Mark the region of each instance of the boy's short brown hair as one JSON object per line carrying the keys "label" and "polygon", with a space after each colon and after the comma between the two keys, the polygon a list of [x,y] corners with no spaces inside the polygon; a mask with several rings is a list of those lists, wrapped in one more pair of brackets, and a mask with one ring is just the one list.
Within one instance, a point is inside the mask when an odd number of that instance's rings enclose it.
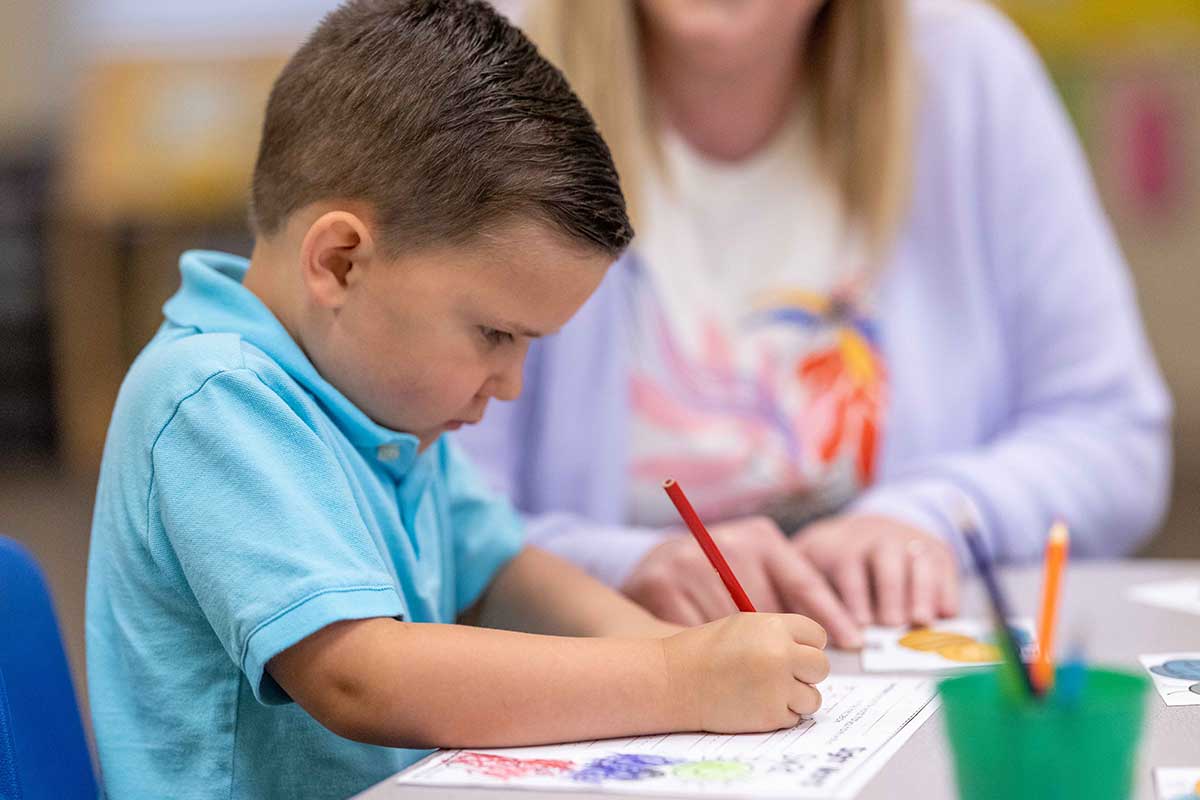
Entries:
{"label": "boy's short brown hair", "polygon": [[616,258],[633,236],[610,152],[588,113],[562,76],[520,32],[487,4],[470,0],[349,0],[326,17],[284,68],[271,90],[253,182],[251,223],[260,236],[278,232],[292,212],[317,200],[361,200],[371,206],[385,251],[467,241],[491,224],[529,217]]}

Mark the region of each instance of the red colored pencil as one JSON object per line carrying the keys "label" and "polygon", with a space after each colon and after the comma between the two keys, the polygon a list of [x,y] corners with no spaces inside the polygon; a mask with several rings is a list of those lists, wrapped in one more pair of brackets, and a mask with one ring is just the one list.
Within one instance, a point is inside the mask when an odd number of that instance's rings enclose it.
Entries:
{"label": "red colored pencil", "polygon": [[723,582],[739,611],[746,612],[755,612],[756,610],[730,568],[715,542],[701,521],[679,485],[674,479],[669,479],[664,482],[663,487],[675,506],[680,515]]}

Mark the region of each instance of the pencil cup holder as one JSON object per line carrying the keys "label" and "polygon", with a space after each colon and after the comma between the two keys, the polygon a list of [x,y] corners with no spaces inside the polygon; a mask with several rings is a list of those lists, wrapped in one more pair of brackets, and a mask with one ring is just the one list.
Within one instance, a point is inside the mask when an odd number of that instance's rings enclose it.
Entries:
{"label": "pencil cup holder", "polygon": [[1126,800],[1130,795],[1134,764],[1143,725],[1148,680],[1138,674],[1089,668],[1080,696],[1073,703],[1051,694],[1043,700],[1015,699],[1003,693],[995,669],[943,680],[939,686],[945,712],[946,730],[954,758],[960,800],[999,800],[1049,798],[1060,800]]}

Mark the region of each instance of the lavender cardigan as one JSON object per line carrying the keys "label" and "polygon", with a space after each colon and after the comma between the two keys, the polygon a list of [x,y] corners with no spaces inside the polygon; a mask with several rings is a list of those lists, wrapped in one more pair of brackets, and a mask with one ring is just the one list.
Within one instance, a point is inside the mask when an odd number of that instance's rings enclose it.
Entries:
{"label": "lavender cardigan", "polygon": [[[1038,557],[1051,518],[1062,516],[1073,526],[1073,552],[1094,557],[1127,552],[1156,527],[1169,494],[1171,404],[1144,336],[1126,266],[1098,201],[1073,132],[1034,52],[1002,16],[980,3],[942,0],[913,3],[913,38],[922,74],[911,208],[881,283],[878,320],[892,383],[877,484],[856,499],[856,509],[890,516],[943,536],[962,552],[952,521],[965,493],[983,514],[983,535],[996,556],[1013,561]],[[633,273],[640,267],[633,252],[613,267],[600,289],[560,334],[535,344],[528,357],[523,396],[513,404],[496,404],[481,427],[460,433],[460,440],[527,516],[530,540],[571,560],[611,584],[618,584],[662,534],[625,524],[630,430],[627,352]]]}

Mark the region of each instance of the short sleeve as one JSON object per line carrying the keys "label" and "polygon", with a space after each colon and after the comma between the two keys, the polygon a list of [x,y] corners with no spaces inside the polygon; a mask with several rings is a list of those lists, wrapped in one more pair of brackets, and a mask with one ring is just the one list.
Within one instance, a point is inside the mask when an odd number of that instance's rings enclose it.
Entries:
{"label": "short sleeve", "polygon": [[366,528],[342,469],[331,450],[280,395],[268,388],[251,369],[218,372],[180,403],[154,443],[150,506],[150,547],[157,560],[171,559],[229,656],[245,674],[257,699],[266,704],[290,701],[264,668],[272,657],[335,621],[406,615],[406,609],[370,531]]}
{"label": "short sleeve", "polygon": [[507,499],[490,489],[483,477],[457,445],[446,436],[444,442],[443,466],[449,499],[449,508],[456,576],[456,605],[458,614],[474,604],[502,567],[518,554],[523,545],[523,525],[519,516]]}

